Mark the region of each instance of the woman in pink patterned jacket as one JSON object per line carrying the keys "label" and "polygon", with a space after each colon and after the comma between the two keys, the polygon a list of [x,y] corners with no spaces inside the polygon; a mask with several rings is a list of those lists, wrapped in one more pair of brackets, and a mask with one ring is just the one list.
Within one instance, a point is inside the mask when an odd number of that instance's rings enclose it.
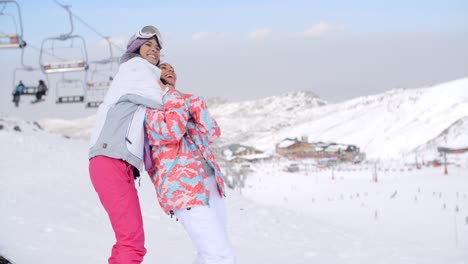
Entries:
{"label": "woman in pink patterned jacket", "polygon": [[175,89],[176,75],[172,66],[166,62],[160,65],[162,82],[166,85],[162,98],[164,110],[154,109],[147,109],[145,120],[145,126],[151,148],[151,154],[154,165],[148,172],[156,189],[159,204],[166,213],[177,216],[196,246],[198,253],[195,263],[232,264],[236,261],[229,242],[226,230],[224,199],[224,182],[213,152],[210,147],[212,141],[220,136],[220,128],[209,112],[205,101],[198,96],[183,94]]}

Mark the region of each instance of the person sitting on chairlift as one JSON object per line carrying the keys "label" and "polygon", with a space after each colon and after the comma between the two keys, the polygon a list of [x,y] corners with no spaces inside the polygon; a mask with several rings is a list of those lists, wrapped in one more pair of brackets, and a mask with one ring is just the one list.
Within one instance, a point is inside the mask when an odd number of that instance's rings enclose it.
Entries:
{"label": "person sitting on chairlift", "polygon": [[44,81],[43,80],[39,80],[38,88],[36,94],[36,101],[40,101],[42,98],[46,93],[48,89]]}
{"label": "person sitting on chairlift", "polygon": [[24,94],[24,93],[26,89],[25,85],[23,84],[22,80],[20,80],[18,85],[16,87],[15,92],[20,94]]}
{"label": "person sitting on chairlift", "polygon": [[16,86],[14,91],[13,92],[13,102],[14,102],[16,106],[18,106],[21,93],[22,94],[23,94],[26,88],[23,83],[22,80],[20,80],[18,85]]}

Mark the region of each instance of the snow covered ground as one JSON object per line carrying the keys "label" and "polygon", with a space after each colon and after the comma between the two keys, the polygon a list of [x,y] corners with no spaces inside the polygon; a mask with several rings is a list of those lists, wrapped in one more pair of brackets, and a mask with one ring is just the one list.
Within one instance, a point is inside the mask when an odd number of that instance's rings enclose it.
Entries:
{"label": "snow covered ground", "polygon": [[[246,188],[239,194],[238,190],[228,192],[227,208],[231,240],[238,257],[238,263],[354,263],[365,264],[384,263],[401,264],[414,263],[455,264],[468,263],[468,168],[466,164],[449,167],[449,174],[444,176],[441,168],[425,168],[421,170],[403,171],[392,165],[386,173],[384,164],[378,174],[378,183],[373,182],[371,167],[348,167],[333,172],[334,180],[330,171],[303,170],[295,174],[283,172],[284,162],[253,166],[254,171],[247,176]],[[0,196],[2,215],[0,219],[0,253],[19,263],[106,263],[113,240],[113,234],[107,217],[89,180],[87,169],[87,140],[70,139],[43,131],[34,123],[2,117],[0,135],[0,166],[2,173],[0,184]],[[194,256],[194,249],[180,224],[162,213],[156,201],[152,185],[144,174],[138,189],[144,216],[148,252],[144,263],[190,263]],[[15,125],[22,131],[15,131]]]}
{"label": "snow covered ground", "polygon": [[377,171],[377,182],[373,182],[373,168],[369,166],[352,166],[338,171],[324,170],[320,171],[302,170],[297,173],[282,172],[281,163],[272,163],[254,167],[255,172],[247,176],[246,187],[242,192],[245,196],[262,204],[290,208],[327,224],[354,234],[359,242],[367,245],[374,252],[389,250],[384,256],[394,256],[393,263],[446,263],[457,260],[468,261],[468,244],[468,167],[449,167],[449,174],[444,176],[442,167],[428,167],[418,170],[401,167]]}

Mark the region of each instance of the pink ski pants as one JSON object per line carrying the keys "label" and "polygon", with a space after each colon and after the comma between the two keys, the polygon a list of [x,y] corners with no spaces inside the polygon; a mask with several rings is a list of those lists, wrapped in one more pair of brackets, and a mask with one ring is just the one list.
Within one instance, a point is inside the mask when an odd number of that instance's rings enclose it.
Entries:
{"label": "pink ski pants", "polygon": [[146,252],[144,245],[145,241],[142,216],[137,191],[134,184],[133,171],[133,166],[122,160],[102,156],[98,156],[90,159],[89,170],[92,183],[99,197],[102,204],[107,212],[115,234],[116,242],[113,246],[111,255],[108,260],[109,264],[140,264]]}

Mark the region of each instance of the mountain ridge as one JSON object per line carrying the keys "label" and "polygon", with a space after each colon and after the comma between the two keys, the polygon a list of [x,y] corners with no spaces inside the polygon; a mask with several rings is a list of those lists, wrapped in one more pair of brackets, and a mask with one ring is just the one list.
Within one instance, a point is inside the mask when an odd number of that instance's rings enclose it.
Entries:
{"label": "mountain ridge", "polygon": [[[458,120],[468,116],[468,77],[423,88],[397,89],[377,94],[363,96],[336,103],[329,103],[312,92],[303,91],[295,92],[253,100],[237,102],[227,102],[219,99],[210,105],[210,111],[221,127],[222,135],[216,145],[220,147],[235,143],[251,146],[270,153],[274,152],[275,144],[285,138],[300,137],[306,135],[310,141],[330,141],[358,146],[372,159],[394,159],[421,150],[435,154],[436,146],[430,143]],[[46,130],[75,138],[88,139],[96,116],[91,116],[74,120],[44,119],[39,122]],[[461,144],[451,133],[445,139],[446,145]],[[463,127],[461,134],[468,129]]]}

